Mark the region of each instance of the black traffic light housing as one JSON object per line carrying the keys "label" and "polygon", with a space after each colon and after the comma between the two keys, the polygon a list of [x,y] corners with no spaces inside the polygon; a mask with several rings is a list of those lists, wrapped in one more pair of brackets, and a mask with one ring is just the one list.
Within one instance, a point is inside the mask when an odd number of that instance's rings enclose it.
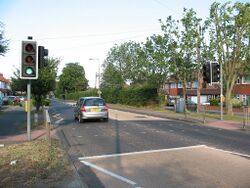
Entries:
{"label": "black traffic light housing", "polygon": [[211,66],[212,64],[212,82],[219,82],[220,80],[220,65],[216,63],[212,63]]}
{"label": "black traffic light housing", "polygon": [[204,64],[203,67],[203,80],[207,83],[211,83],[211,73],[210,64],[208,63],[206,64]]}
{"label": "black traffic light housing", "polygon": [[38,46],[38,68],[40,69],[47,66],[48,64],[48,58],[47,60],[48,53],[48,49],[46,49],[42,46]]}
{"label": "black traffic light housing", "polygon": [[37,45],[36,41],[22,41],[22,50],[21,65],[20,78],[23,79],[37,79],[38,77],[38,72],[37,55]]}

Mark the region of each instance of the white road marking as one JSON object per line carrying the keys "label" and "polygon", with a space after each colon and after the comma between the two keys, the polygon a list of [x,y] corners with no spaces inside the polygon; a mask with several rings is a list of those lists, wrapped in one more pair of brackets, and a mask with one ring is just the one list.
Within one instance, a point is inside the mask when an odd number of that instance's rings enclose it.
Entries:
{"label": "white road marking", "polygon": [[80,157],[77,159],[81,160],[91,159],[106,158],[112,157],[125,156],[141,154],[153,153],[162,152],[170,151],[183,150],[187,149],[198,148],[204,147],[207,145],[197,145],[193,146],[182,147],[174,148],[165,149],[155,150],[150,150],[135,152],[123,153],[117,154],[101,155],[96,156]]}
{"label": "white road marking", "polygon": [[250,158],[250,155],[240,153],[226,150],[220,149],[213,147],[205,146],[206,148],[215,150],[220,151],[226,153],[232,154],[245,157]]}
{"label": "white road marking", "polygon": [[52,116],[55,117],[53,118],[60,116],[62,114],[58,113]]}
{"label": "white road marking", "polygon": [[4,147],[4,144],[0,144],[0,147]]}
{"label": "white road marking", "polygon": [[129,179],[114,173],[98,166],[92,163],[90,163],[86,161],[81,161],[81,162],[90,167],[100,171],[101,172],[111,176],[124,182],[129,184],[133,186],[135,186],[137,183]]}
{"label": "white road marking", "polygon": [[57,124],[58,124],[64,120],[63,118],[62,118],[58,120],[54,123]]}

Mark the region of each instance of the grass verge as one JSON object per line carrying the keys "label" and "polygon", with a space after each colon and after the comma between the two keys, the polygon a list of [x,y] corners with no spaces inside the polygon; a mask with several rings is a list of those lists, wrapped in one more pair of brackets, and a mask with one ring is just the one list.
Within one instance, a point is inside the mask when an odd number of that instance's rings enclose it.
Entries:
{"label": "grass verge", "polygon": [[[34,140],[36,141],[27,142],[20,144],[16,144],[0,148],[0,154],[1,158],[0,163],[0,187],[19,187],[17,186],[26,187],[34,187],[37,185],[46,185],[52,182],[60,181],[62,179],[69,173],[71,169],[65,153],[60,147],[58,140],[52,140],[52,144],[53,145],[49,146],[46,140]],[[15,165],[9,164],[15,160],[17,161]]]}

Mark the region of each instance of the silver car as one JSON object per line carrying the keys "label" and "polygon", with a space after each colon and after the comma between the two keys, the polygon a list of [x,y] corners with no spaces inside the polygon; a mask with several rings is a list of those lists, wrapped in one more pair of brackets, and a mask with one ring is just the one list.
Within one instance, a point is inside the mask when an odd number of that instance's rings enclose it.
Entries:
{"label": "silver car", "polygon": [[108,107],[103,99],[99,97],[83,97],[79,99],[76,105],[74,112],[74,116],[79,122],[80,123],[84,122],[84,120],[91,119],[101,119],[105,121],[108,121],[109,117]]}

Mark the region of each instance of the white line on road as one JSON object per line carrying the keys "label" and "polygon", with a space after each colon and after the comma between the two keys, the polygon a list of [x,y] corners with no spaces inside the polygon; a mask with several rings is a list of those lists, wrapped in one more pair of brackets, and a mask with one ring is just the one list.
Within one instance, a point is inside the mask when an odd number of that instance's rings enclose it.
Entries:
{"label": "white line on road", "polygon": [[54,123],[57,124],[58,124],[64,120],[63,118],[62,118],[58,120]]}
{"label": "white line on road", "polygon": [[4,144],[0,144],[0,147],[4,147]]}
{"label": "white line on road", "polygon": [[88,166],[90,166],[90,167],[100,171],[113,177],[120,180],[133,186],[137,185],[136,184],[134,181],[130,180],[129,179],[114,173],[98,166],[93,164],[94,163],[90,163],[86,161],[80,161],[83,163]]}
{"label": "white line on road", "polygon": [[215,150],[220,151],[227,153],[236,155],[244,157],[250,158],[250,155],[240,153],[231,151],[224,150],[222,149],[218,149],[214,147],[212,147],[206,146],[206,148]]}
{"label": "white line on road", "polygon": [[160,152],[171,151],[182,150],[196,148],[204,147],[207,145],[196,145],[194,146],[181,147],[175,148],[164,149],[156,150],[151,150],[135,152],[124,153],[118,154],[102,155],[95,156],[81,157],[77,158],[80,160],[93,159],[104,158],[113,157],[122,156],[135,155],[140,154],[153,153]]}
{"label": "white line on road", "polygon": [[60,116],[62,114],[58,113],[52,116],[55,117],[53,118]]}

